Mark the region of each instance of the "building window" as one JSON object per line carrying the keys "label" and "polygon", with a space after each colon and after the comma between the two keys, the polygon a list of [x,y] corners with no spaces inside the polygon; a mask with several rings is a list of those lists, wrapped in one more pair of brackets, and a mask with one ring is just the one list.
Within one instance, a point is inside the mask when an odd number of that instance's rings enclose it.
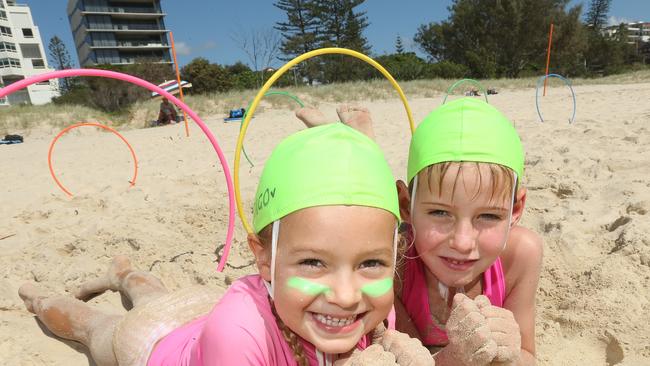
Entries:
{"label": "building window", "polygon": [[2,26],[0,26],[0,35],[5,36],[12,37],[12,33],[10,28]]}
{"label": "building window", "polygon": [[0,58],[0,68],[5,68],[14,67],[19,68],[21,67],[20,60],[15,58]]}
{"label": "building window", "polygon": [[38,44],[20,44],[21,53],[23,58],[39,59],[43,58],[43,57],[40,51],[39,46]]}
{"label": "building window", "polygon": [[27,38],[32,38],[34,37],[33,32],[31,28],[22,28],[22,32],[24,37]]}
{"label": "building window", "polygon": [[0,42],[0,51],[13,52],[17,52],[17,50],[15,44],[8,42]]}
{"label": "building window", "polygon": [[[7,15],[5,11],[0,10],[0,20],[8,20]],[[1,5],[1,1],[0,3]]]}
{"label": "building window", "polygon": [[33,68],[38,69],[44,69],[45,67],[44,60],[42,59],[31,59]]}

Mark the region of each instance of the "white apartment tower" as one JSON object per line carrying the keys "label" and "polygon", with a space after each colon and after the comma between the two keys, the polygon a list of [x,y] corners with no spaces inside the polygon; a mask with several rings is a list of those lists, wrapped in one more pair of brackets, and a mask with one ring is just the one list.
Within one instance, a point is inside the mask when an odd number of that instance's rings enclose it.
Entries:
{"label": "white apartment tower", "polygon": [[[0,0],[0,86],[4,86],[36,74],[52,71],[49,67],[38,27],[34,23],[30,9],[27,5],[17,4],[15,0]],[[12,94],[5,98],[0,99],[0,105],[29,104],[39,105],[49,103],[53,97],[58,95],[58,84],[56,80],[52,80],[32,85],[27,88]]]}
{"label": "white apartment tower", "polygon": [[145,59],[155,62],[171,64],[170,48],[164,23],[164,14],[161,8],[160,0],[68,0],[68,6],[67,11],[79,60],[79,64],[84,67],[100,64],[125,65],[134,63],[138,60]]}

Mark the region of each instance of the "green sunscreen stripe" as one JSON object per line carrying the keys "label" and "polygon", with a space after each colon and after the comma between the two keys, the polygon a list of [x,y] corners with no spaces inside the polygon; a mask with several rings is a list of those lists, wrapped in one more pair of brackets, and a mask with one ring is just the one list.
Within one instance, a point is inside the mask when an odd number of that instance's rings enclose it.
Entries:
{"label": "green sunscreen stripe", "polygon": [[378,297],[383,295],[387,293],[392,288],[393,284],[393,278],[389,277],[382,280],[379,280],[368,284],[362,287],[361,290],[363,293],[372,297]]}
{"label": "green sunscreen stripe", "polygon": [[330,290],[329,286],[324,285],[314,282],[308,280],[303,278],[297,277],[291,277],[287,283],[289,287],[294,288],[308,295],[315,296],[324,293],[329,292]]}

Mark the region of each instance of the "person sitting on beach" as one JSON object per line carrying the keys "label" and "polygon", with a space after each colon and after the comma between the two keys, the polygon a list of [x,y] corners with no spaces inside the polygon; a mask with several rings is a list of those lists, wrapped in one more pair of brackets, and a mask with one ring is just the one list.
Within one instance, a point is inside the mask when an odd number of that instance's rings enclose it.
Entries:
{"label": "person sitting on beach", "polygon": [[157,125],[161,125],[173,123],[176,123],[178,120],[177,112],[172,103],[171,103],[164,97],[160,105],[158,120],[156,122]]}
{"label": "person sitting on beach", "polygon": [[29,311],[34,313],[50,331],[63,338],[79,341],[88,347],[95,362],[99,365],[348,365],[434,365],[434,360],[418,340],[383,326],[393,304],[393,278],[397,253],[398,197],[391,172],[378,146],[365,135],[340,123],[299,131],[280,143],[266,162],[255,197],[253,219],[254,234],[248,234],[248,244],[255,257],[259,273],[236,280],[224,294],[224,289],[189,288],[169,293],[161,282],[150,274],[133,270],[125,257],[115,257],[105,277],[83,284],[75,296],[84,299],[107,290],[120,291],[132,301],[134,307],[124,316],[106,314],[77,299],[49,295],[30,283],[21,286],[19,293]]}
{"label": "person sitting on beach", "polygon": [[[484,102],[469,98],[463,98],[446,104],[433,111],[418,127],[411,141],[408,164],[408,183],[397,181],[403,223],[401,241],[405,251],[404,262],[397,271],[395,304],[397,315],[397,329],[421,340],[434,354],[437,365],[487,365],[494,361],[506,364],[535,364],[535,297],[541,269],[542,241],[536,233],[517,225],[523,213],[526,199],[526,190],[521,183],[524,161],[523,149],[517,133],[510,122],[498,110]],[[352,120],[351,126],[374,138],[371,120],[365,108],[347,107],[337,110],[342,120]],[[309,126],[317,126],[327,122],[321,112],[305,108],[296,114]],[[356,112],[361,118],[347,118],[347,113]]]}

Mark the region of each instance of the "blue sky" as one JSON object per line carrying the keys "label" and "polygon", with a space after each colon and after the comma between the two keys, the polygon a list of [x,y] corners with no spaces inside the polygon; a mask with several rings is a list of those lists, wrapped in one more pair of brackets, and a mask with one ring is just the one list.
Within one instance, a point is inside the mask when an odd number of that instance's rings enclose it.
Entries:
{"label": "blue sky", "polygon": [[[286,19],[285,13],[273,6],[274,0],[162,0],[163,9],[167,14],[165,21],[168,28],[173,31],[181,67],[192,59],[200,56],[220,64],[232,64],[240,60],[248,64],[247,56],[231,37],[257,31],[265,31],[272,28],[275,22]],[[419,25],[448,18],[447,8],[452,0],[403,0],[397,1],[369,0],[358,9],[366,11],[371,25],[365,31],[374,55],[394,52],[395,39],[398,34],[402,37],[407,50],[418,51],[411,41]],[[39,28],[46,48],[50,38],[55,35],[64,40],[75,64],[77,60],[66,12],[67,0],[19,0],[18,2],[30,5],[35,22]],[[650,21],[650,0],[613,0],[609,15],[615,23],[622,21]],[[571,5],[582,3],[588,4],[589,0],[572,0]]]}

